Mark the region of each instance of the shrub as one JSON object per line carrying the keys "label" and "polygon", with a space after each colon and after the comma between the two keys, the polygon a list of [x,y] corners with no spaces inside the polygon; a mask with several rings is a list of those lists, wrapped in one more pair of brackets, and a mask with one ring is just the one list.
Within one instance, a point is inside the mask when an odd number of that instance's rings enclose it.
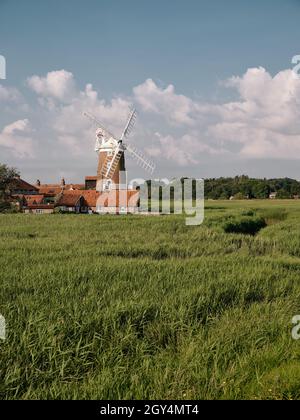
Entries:
{"label": "shrub", "polygon": [[238,218],[227,221],[223,224],[223,228],[224,232],[229,233],[240,233],[245,234],[254,235],[267,225],[264,219],[259,217],[241,217],[239,218]]}
{"label": "shrub", "polygon": [[251,209],[250,210],[246,210],[241,213],[242,216],[255,216],[256,213],[255,210]]}
{"label": "shrub", "polygon": [[0,213],[17,213],[19,211],[17,206],[14,204],[7,201],[0,201]]}

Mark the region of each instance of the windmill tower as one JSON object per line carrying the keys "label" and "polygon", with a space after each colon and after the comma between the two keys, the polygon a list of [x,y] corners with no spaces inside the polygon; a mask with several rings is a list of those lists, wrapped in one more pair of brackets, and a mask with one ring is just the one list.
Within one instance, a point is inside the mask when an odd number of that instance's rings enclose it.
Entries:
{"label": "windmill tower", "polygon": [[145,155],[127,142],[125,144],[124,141],[128,137],[132,130],[137,116],[136,110],[132,109],[129,114],[125,127],[120,138],[116,137],[97,120],[91,113],[85,112],[84,115],[90,119],[97,127],[96,134],[96,139],[95,150],[98,154],[97,185],[97,191],[103,192],[112,189],[127,189],[127,180],[123,179],[125,172],[125,152],[127,152],[139,165],[152,174],[155,168],[155,164],[149,159],[144,156]]}

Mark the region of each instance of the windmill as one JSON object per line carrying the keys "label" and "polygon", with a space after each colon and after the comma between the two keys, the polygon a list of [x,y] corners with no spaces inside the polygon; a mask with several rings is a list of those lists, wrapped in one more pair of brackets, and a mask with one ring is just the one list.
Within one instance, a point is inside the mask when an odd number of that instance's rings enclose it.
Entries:
{"label": "windmill", "polygon": [[126,141],[134,126],[137,117],[137,113],[135,109],[131,109],[127,121],[121,136],[119,139],[101,124],[94,115],[88,112],[83,113],[85,116],[90,119],[97,128],[96,133],[96,139],[95,150],[98,154],[97,187],[97,191],[109,190],[112,184],[119,188],[125,184],[125,188],[127,188],[126,181],[120,179],[120,172],[125,173],[125,152],[127,152],[137,163],[139,165],[152,175],[155,169],[155,164],[140,151]]}

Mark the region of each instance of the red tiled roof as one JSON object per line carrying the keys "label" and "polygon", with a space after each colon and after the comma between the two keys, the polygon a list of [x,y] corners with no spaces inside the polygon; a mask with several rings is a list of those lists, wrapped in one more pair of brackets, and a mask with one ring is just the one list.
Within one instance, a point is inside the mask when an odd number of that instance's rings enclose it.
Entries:
{"label": "red tiled roof", "polygon": [[135,190],[114,190],[107,192],[100,193],[100,192],[93,190],[65,190],[60,192],[60,196],[56,204],[58,206],[75,207],[79,201],[80,197],[83,197],[85,206],[90,207],[102,206],[105,207],[128,207],[126,206],[134,207],[136,206],[139,198],[139,192]]}
{"label": "red tiled roof", "polygon": [[72,190],[81,190],[85,188],[85,184],[67,184],[63,186],[60,184],[40,184],[42,185],[38,186],[38,191],[42,194],[57,195],[63,191],[63,190],[67,191]]}
{"label": "red tiled roof", "polygon": [[80,191],[76,190],[72,191],[64,191],[60,196],[56,204],[58,206],[75,207],[80,199],[82,195]]}
{"label": "red tiled roof", "polygon": [[83,190],[85,191],[81,191],[81,195],[85,198],[84,199],[86,206],[91,207],[96,207],[97,201],[101,193],[95,190]]}
{"label": "red tiled roof", "polygon": [[27,195],[23,196],[27,205],[29,205],[42,204],[44,199],[44,195],[38,194],[36,195]]}
{"label": "red tiled roof", "polygon": [[72,183],[70,184],[64,184],[66,185],[58,184],[42,184],[36,188],[39,188],[37,189],[46,188],[58,188],[62,189],[63,188],[67,190],[72,189],[77,189],[84,188],[85,186],[85,184],[78,184]]}
{"label": "red tiled roof", "polygon": [[98,206],[109,207],[136,207],[139,197],[139,192],[135,190],[114,190],[107,192],[100,193],[100,192],[93,190],[68,190],[62,192],[60,197],[56,205],[59,206],[75,207],[80,197],[84,197],[84,204],[88,207],[94,207]]}
{"label": "red tiled roof", "polygon": [[61,187],[53,186],[40,186],[38,190],[39,192],[39,194],[51,195],[53,196],[57,195],[62,191]]}
{"label": "red tiled roof", "polygon": [[11,190],[14,191],[22,190],[23,191],[38,191],[38,188],[32,185],[20,178],[15,178],[15,179],[12,184]]}
{"label": "red tiled roof", "polygon": [[110,207],[133,207],[137,206],[137,203],[139,199],[139,192],[135,190],[110,190],[112,191],[102,193],[97,201],[97,206]]}
{"label": "red tiled roof", "polygon": [[96,207],[97,201],[100,195],[100,193],[94,190],[68,190],[63,192],[60,198],[57,203],[58,206],[75,206],[74,202],[76,204],[80,197],[84,197],[84,202],[87,207]]}

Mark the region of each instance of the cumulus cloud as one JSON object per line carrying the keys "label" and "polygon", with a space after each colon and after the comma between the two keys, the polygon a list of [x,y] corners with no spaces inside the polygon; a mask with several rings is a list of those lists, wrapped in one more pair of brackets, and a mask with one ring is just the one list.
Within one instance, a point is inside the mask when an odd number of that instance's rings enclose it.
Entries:
{"label": "cumulus cloud", "polygon": [[210,137],[220,139],[223,145],[227,145],[229,149],[232,144],[240,145],[237,150],[238,154],[245,157],[268,158],[295,158],[295,152],[299,150],[300,138],[300,85],[299,80],[295,79],[292,70],[285,70],[272,77],[263,67],[250,69],[241,77],[232,77],[224,84],[237,90],[240,96],[240,100],[213,107],[211,111],[218,117],[218,122],[209,126],[207,130]]}
{"label": "cumulus cloud", "polygon": [[33,142],[32,140],[27,134],[31,132],[29,120],[25,119],[16,121],[4,127],[0,135],[0,146],[1,146],[9,150],[15,157],[20,158],[34,157]]}
{"label": "cumulus cloud", "polygon": [[169,85],[165,89],[160,87],[151,79],[147,79],[143,84],[136,86],[133,90],[134,97],[137,103],[141,106],[144,111],[158,114],[165,117],[170,123],[192,125],[194,121],[192,114],[197,110],[197,103],[185,96],[176,93],[173,85]]}
{"label": "cumulus cloud", "polygon": [[62,148],[74,157],[84,157],[91,156],[93,150],[95,135],[95,128],[90,121],[83,116],[85,110],[100,118],[102,123],[115,133],[116,136],[120,135],[126,120],[131,102],[121,97],[117,97],[108,102],[98,96],[98,92],[93,88],[92,84],[88,83],[83,90],[79,89],[73,74],[64,70],[56,71],[50,72],[45,76],[34,75],[27,80],[28,86],[38,95],[38,103],[42,110],[44,123],[52,133],[52,144],[56,141],[56,145],[57,149]]}
{"label": "cumulus cloud", "polygon": [[178,137],[171,135],[163,135],[158,132],[155,135],[155,139],[154,144],[150,147],[146,147],[145,149],[148,154],[154,158],[157,158],[161,156],[165,159],[172,161],[173,163],[183,167],[190,165],[195,165],[199,163],[201,156],[209,154],[212,155],[217,155],[221,153],[226,153],[226,150],[219,148],[218,149],[213,147],[201,140],[200,136],[196,134],[187,134]]}
{"label": "cumulus cloud", "polygon": [[83,91],[79,91],[78,95],[71,100],[68,104],[63,105],[58,105],[52,108],[48,116],[53,130],[58,136],[60,144],[70,151],[73,156],[91,156],[94,147],[95,133],[95,126],[82,114],[86,111],[94,115],[102,121],[100,122],[116,135],[114,136],[119,136],[125,123],[129,110],[130,102],[121,98],[117,98],[113,99],[109,102],[99,98],[98,94],[93,88],[92,84],[87,84]]}
{"label": "cumulus cloud", "polygon": [[100,118],[102,123],[106,125],[113,130],[115,135],[119,135],[128,114],[129,108],[131,103],[127,100],[120,98],[115,98],[108,102],[103,99],[99,98],[98,93],[93,88],[92,84],[87,84],[84,90],[79,92],[77,96],[73,98],[70,103],[56,108],[55,119],[53,126],[55,130],[65,133],[74,133],[91,126],[91,122],[84,117],[83,118],[83,113],[87,111]]}
{"label": "cumulus cloud", "polygon": [[180,136],[172,134],[157,137],[155,145],[148,152],[158,156],[159,152],[167,159],[177,161],[181,165],[197,164],[202,155],[224,155],[245,158],[267,158],[298,159],[298,152],[300,148],[300,83],[294,76],[292,70],[284,70],[273,76],[262,67],[247,69],[244,75],[231,77],[222,84],[226,87],[235,90],[239,96],[238,100],[221,104],[201,103],[185,96],[176,94],[172,84],[164,89],[160,88],[150,79],[133,89],[134,97],[145,112],[160,114],[169,124],[175,123],[180,127],[184,128],[185,134]]}
{"label": "cumulus cloud", "polygon": [[[159,87],[152,79],[148,79],[142,84],[133,88],[133,93],[131,97],[115,97],[109,102],[100,97],[91,84],[87,84],[83,90],[78,89],[73,73],[62,70],[49,73],[45,76],[33,76],[28,79],[28,84],[38,95],[39,104],[46,109],[46,120],[56,139],[58,147],[68,151],[73,157],[84,156],[90,156],[92,152],[95,129],[87,119],[82,116],[83,112],[87,111],[98,117],[116,136],[120,135],[124,126],[130,106],[135,103],[141,112],[144,124],[137,127],[138,147],[144,149],[157,160],[169,160],[181,166],[198,163],[197,153],[216,153],[213,145],[208,145],[205,136],[199,135],[200,131],[199,123],[202,121],[201,110],[204,106],[181,94],[176,94],[174,86],[170,85],[165,88]],[[153,114],[161,117],[161,123],[169,133],[163,134],[151,135],[151,146],[148,145],[149,135],[147,123]],[[183,129],[183,134],[176,133],[176,129]]]}
{"label": "cumulus cloud", "polygon": [[[139,110],[140,118],[131,140],[138,147],[144,150],[153,157],[159,167],[168,161],[182,167],[196,167],[208,157],[213,157],[221,163],[223,158],[276,158],[297,159],[300,148],[300,81],[295,79],[291,70],[284,70],[273,76],[263,67],[248,69],[242,76],[234,76],[223,82],[224,88],[233,90],[234,96],[238,95],[238,99],[221,103],[203,102],[176,92],[174,85],[162,87],[150,79],[133,88],[132,94],[127,97],[120,95],[108,101],[103,99],[90,83],[82,88],[79,87],[73,74],[65,70],[53,71],[41,76],[35,75],[28,79],[28,85],[37,95],[36,108],[31,110],[36,119],[37,129],[44,133],[35,143],[38,157],[46,149],[58,155],[66,153],[74,158],[96,163],[96,158],[93,152],[95,128],[82,114],[87,111],[93,114],[118,137],[121,133],[131,105],[135,104]],[[0,146],[6,147],[19,156],[32,155],[32,141],[26,134],[27,120],[21,119],[14,125],[6,126],[1,133]],[[0,87],[0,101],[12,101],[18,98],[17,90]]]}
{"label": "cumulus cloud", "polygon": [[21,101],[22,97],[22,96],[19,91],[15,88],[11,87],[5,87],[2,85],[0,85],[0,103],[17,103]]}
{"label": "cumulus cloud", "polygon": [[64,70],[60,70],[58,71],[54,71],[48,72],[45,77],[41,77],[36,75],[29,77],[27,81],[29,87],[39,95],[39,96],[49,98],[54,98],[64,102],[71,100],[76,94],[75,81],[72,73]]}
{"label": "cumulus cloud", "polygon": [[162,154],[166,159],[172,161],[180,166],[185,166],[189,164],[196,164],[197,160],[193,157],[193,153],[187,143],[189,143],[188,139],[180,138],[182,139],[177,139],[170,135],[164,136],[159,133],[156,133],[156,145],[152,148],[146,148],[147,153],[153,157],[157,157]]}

